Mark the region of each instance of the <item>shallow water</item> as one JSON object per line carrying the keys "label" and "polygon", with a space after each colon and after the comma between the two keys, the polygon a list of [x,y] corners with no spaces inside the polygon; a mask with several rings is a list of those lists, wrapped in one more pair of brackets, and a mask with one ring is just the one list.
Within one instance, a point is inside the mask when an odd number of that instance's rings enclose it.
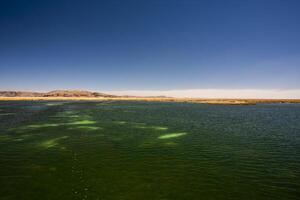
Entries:
{"label": "shallow water", "polygon": [[121,102],[21,102],[7,102],[1,101],[0,109],[0,199],[20,199],[24,200],[43,199],[153,199],[262,199],[299,199],[300,193],[300,104],[273,104],[246,106],[231,106],[177,103]]}

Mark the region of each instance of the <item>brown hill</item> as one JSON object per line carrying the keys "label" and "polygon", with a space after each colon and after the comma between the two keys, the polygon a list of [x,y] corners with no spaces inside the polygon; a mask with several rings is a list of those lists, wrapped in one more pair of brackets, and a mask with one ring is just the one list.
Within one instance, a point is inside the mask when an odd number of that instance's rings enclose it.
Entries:
{"label": "brown hill", "polygon": [[3,97],[43,97],[44,93],[32,92],[15,91],[14,91],[0,91],[0,96]]}
{"label": "brown hill", "polygon": [[56,90],[45,93],[33,92],[13,91],[0,91],[0,97],[92,97],[111,97],[109,98],[118,97],[114,95],[113,95],[95,92],[86,91],[76,90]]}

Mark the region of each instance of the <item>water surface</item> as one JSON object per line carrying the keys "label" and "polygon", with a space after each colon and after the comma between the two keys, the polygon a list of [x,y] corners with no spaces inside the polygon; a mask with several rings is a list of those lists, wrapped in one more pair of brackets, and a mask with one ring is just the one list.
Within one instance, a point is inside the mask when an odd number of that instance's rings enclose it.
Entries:
{"label": "water surface", "polygon": [[0,199],[38,200],[43,199],[145,199],[195,200],[202,199],[299,199],[300,193],[300,104],[274,104],[243,106],[231,106],[179,103],[119,102],[59,102],[1,101],[0,109]]}

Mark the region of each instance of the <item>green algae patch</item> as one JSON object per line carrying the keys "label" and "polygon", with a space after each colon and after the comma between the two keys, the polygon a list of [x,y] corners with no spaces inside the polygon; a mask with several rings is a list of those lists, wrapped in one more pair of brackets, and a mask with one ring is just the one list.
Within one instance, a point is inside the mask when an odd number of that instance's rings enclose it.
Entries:
{"label": "green algae patch", "polygon": [[143,129],[151,129],[157,131],[164,131],[169,129],[167,127],[157,126],[149,126],[142,124],[140,125],[135,125],[134,128]]}
{"label": "green algae patch", "polygon": [[62,124],[57,123],[53,123],[49,124],[51,123],[47,123],[45,124],[41,124],[29,125],[25,127],[28,128],[43,128],[56,127]]}
{"label": "green algae patch", "polygon": [[134,128],[142,129],[146,129],[149,128],[149,127],[141,125],[136,125],[138,126],[134,126]]}
{"label": "green algae patch", "polygon": [[168,130],[168,128],[167,127],[155,126],[153,126],[149,127],[155,130],[160,131]]}
{"label": "green algae patch", "polygon": [[0,141],[6,141],[11,139],[12,138],[8,135],[0,135]]}
{"label": "green algae patch", "polygon": [[69,125],[85,125],[94,124],[97,122],[90,120],[80,120],[82,121],[78,121],[67,123]]}
{"label": "green algae patch", "polygon": [[165,142],[167,143],[163,143],[163,146],[171,147],[179,145],[177,143],[173,142]]}
{"label": "green algae patch", "polygon": [[52,139],[47,140],[40,143],[39,146],[45,148],[51,148],[57,146],[61,140],[63,140],[69,138],[69,136],[63,136],[61,137],[60,137]]}
{"label": "green algae patch", "polygon": [[70,115],[67,117],[72,118],[79,118],[81,116],[77,115]]}
{"label": "green algae patch", "polygon": [[17,139],[13,139],[13,141],[18,142],[24,141],[24,138],[15,138]]}
{"label": "green algae patch", "polygon": [[94,131],[102,129],[101,127],[89,126],[77,126],[73,128],[83,130],[90,131]]}
{"label": "green algae patch", "polygon": [[122,125],[127,124],[127,122],[125,121],[117,121],[112,123]]}
{"label": "green algae patch", "polygon": [[185,135],[188,134],[184,132],[182,133],[171,133],[162,135],[157,138],[159,139],[168,139],[180,137]]}
{"label": "green algae patch", "polygon": [[29,131],[31,131],[44,128],[52,128],[57,127],[61,125],[62,125],[64,124],[56,123],[45,123],[43,124],[35,124],[27,125],[19,127],[9,129],[9,131],[11,131],[21,133]]}

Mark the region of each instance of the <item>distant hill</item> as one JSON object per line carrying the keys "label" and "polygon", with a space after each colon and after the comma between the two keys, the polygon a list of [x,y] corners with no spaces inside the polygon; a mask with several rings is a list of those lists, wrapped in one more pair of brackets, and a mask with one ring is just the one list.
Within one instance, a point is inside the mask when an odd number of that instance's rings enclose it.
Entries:
{"label": "distant hill", "polygon": [[118,96],[107,94],[95,92],[86,91],[78,90],[53,90],[55,91],[45,92],[47,93],[33,92],[13,91],[0,91],[0,97],[92,97],[108,97],[112,98],[114,97],[118,97]]}
{"label": "distant hill", "polygon": [[11,91],[0,91],[0,100],[43,100],[56,100],[69,98],[69,100],[95,100],[99,97],[99,100],[108,99],[114,98],[114,100],[124,100],[137,101],[160,102],[178,102],[201,103],[207,104],[226,105],[252,105],[262,103],[300,103],[300,99],[221,99],[223,98],[217,99],[193,98],[177,98],[162,96],[129,96],[127,95],[119,96],[102,93],[86,91],[78,90],[54,90],[46,93],[40,92],[33,92]]}
{"label": "distant hill", "polygon": [[0,91],[0,96],[3,97],[44,97],[42,96],[46,93],[31,92],[15,91]]}

